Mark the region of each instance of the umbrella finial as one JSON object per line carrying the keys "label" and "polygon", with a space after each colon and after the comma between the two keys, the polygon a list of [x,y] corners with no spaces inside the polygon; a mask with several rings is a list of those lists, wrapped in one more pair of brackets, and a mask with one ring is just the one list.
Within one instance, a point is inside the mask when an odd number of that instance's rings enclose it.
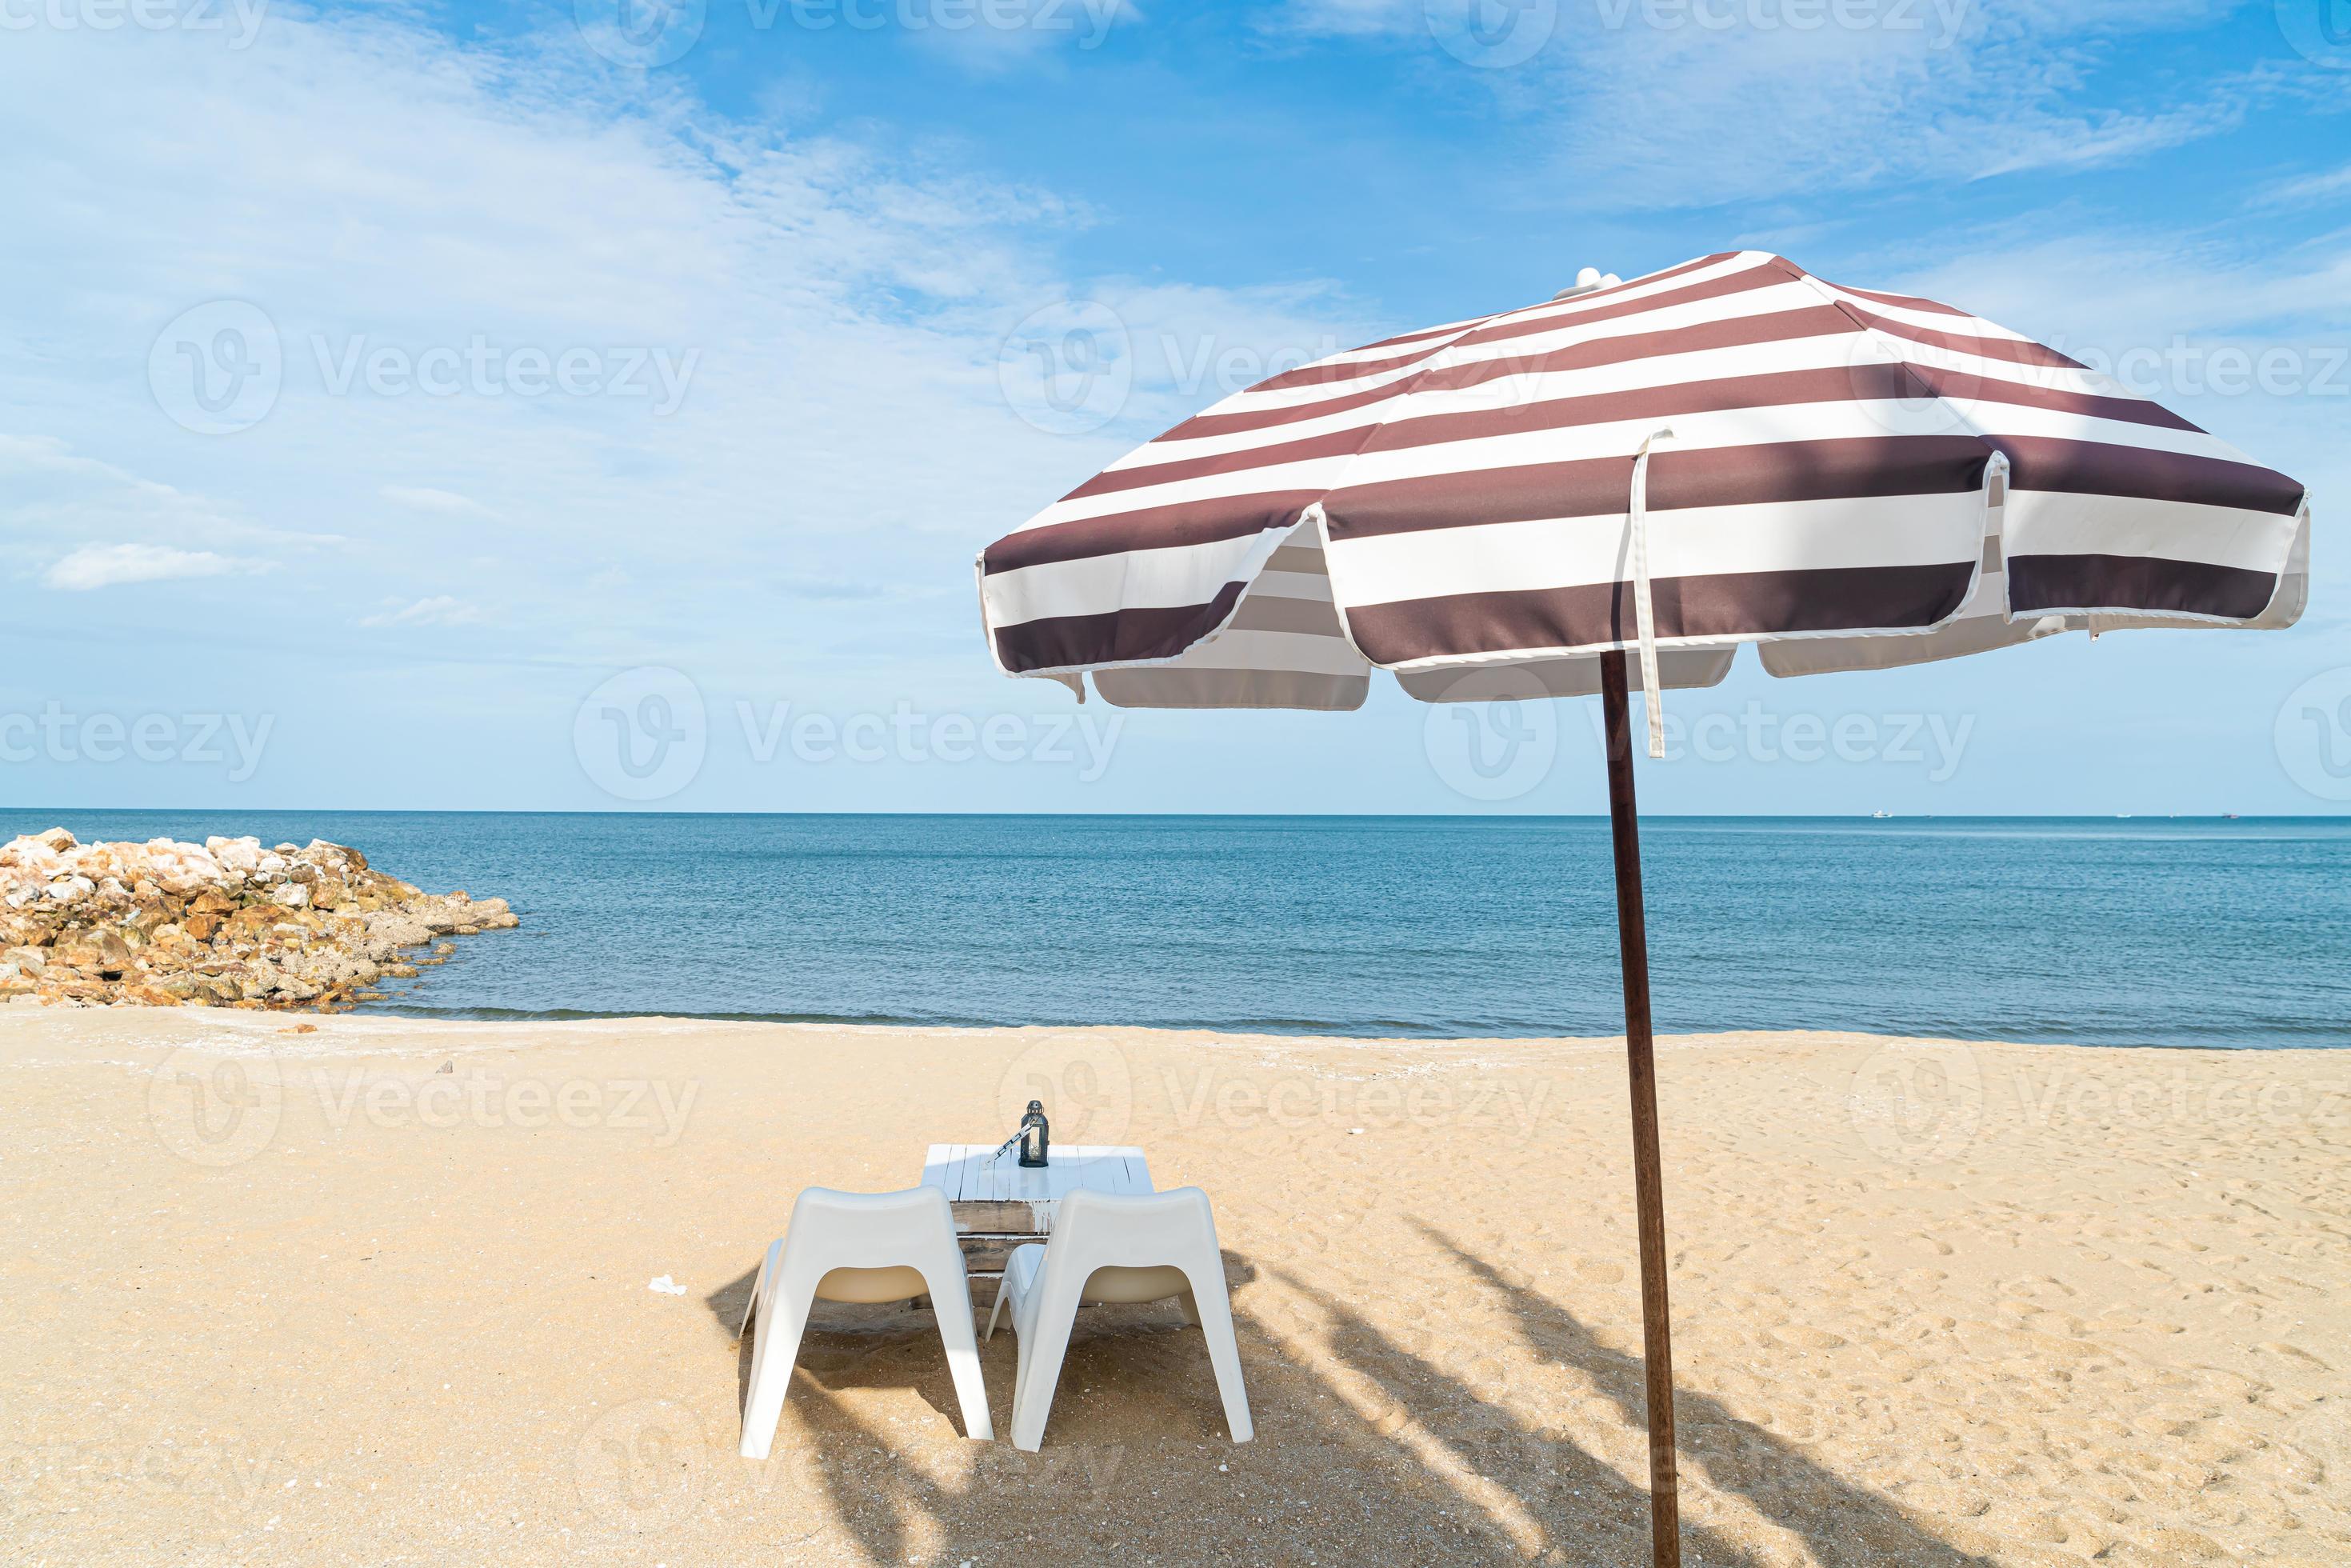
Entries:
{"label": "umbrella finial", "polygon": [[1601,288],[1618,286],[1623,279],[1612,273],[1604,274],[1597,267],[1588,266],[1580,269],[1573,286],[1561,291],[1553,297],[1554,300],[1572,298]]}

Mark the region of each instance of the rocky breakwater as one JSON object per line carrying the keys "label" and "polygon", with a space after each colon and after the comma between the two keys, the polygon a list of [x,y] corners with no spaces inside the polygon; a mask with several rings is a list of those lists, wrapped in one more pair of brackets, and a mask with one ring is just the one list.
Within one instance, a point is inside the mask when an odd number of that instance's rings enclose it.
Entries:
{"label": "rocky breakwater", "polygon": [[368,998],[371,987],[387,976],[406,977],[455,951],[443,938],[517,925],[505,900],[472,900],[464,891],[436,896],[371,867],[360,851],[321,841],[265,848],[254,838],[211,837],[202,846],[171,840],[82,844],[61,828],[0,845],[0,1000],[29,995],[46,1001],[339,1010]]}

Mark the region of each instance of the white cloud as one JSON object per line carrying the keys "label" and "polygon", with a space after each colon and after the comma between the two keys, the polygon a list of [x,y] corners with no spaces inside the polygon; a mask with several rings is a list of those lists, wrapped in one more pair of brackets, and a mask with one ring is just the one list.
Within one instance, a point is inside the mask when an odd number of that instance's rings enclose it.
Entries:
{"label": "white cloud", "polygon": [[2343,168],[2276,181],[2254,192],[2248,204],[2258,209],[2278,209],[2331,204],[2351,200],[2351,164]]}
{"label": "white cloud", "polygon": [[1425,31],[1426,16],[1421,0],[1291,0],[1289,5],[1270,9],[1262,19],[1269,31],[1289,31],[1311,37],[1409,36]]}
{"label": "white cloud", "polygon": [[1362,39],[1416,52],[1453,89],[1488,94],[1533,138],[1537,182],[1597,205],[1645,210],[1706,206],[1916,180],[1978,179],[2039,169],[2078,169],[2118,162],[2205,136],[2237,123],[2250,101],[2287,88],[2261,74],[2219,81],[2186,99],[2169,78],[2153,86],[2107,63],[2118,39],[2207,26],[2230,13],[2229,0],[2095,0],[1989,5],[1971,0],[1854,0],[1850,5],[1801,6],[1787,0],[1537,0],[1504,8],[1478,0],[1293,0],[1267,13],[1263,27],[1279,36]]}
{"label": "white cloud", "polygon": [[49,589],[68,591],[88,591],[120,584],[218,576],[238,570],[241,563],[210,551],[189,551],[159,545],[123,543],[109,545],[85,545],[52,564],[42,579]]}
{"label": "white cloud", "polygon": [[[0,253],[0,341],[39,340],[41,354],[0,356],[0,397],[35,436],[165,483],[86,515],[0,516],[45,538],[129,538],[162,532],[166,506],[204,512],[201,532],[169,527],[183,548],[245,551],[235,530],[271,538],[288,593],[273,615],[332,648],[335,628],[434,596],[449,555],[479,548],[483,514],[500,520],[499,551],[476,578],[516,657],[570,664],[660,658],[761,671],[847,636],[977,650],[969,617],[897,590],[968,593],[969,552],[1115,455],[1135,425],[1066,439],[1030,428],[1008,407],[996,371],[1004,334],[1041,300],[1117,288],[1150,330],[1262,353],[1354,331],[1354,311],[1328,291],[1180,289],[1071,279],[1051,251],[1095,214],[1054,193],[987,178],[880,132],[870,142],[736,121],[679,98],[664,75],[613,71],[566,28],[495,55],[392,22],[273,13],[249,48],[231,53],[183,34],[26,32],[0,57],[0,200],[13,239]],[[149,350],[166,323],[208,299],[246,300],[266,316],[283,379],[263,418],[228,435],[193,435],[163,415],[147,384]],[[381,350],[455,357],[458,392],[378,391],[341,371]],[[879,600],[814,602],[777,629],[757,585],[799,577],[885,585]],[[1158,376],[1128,416],[1170,423],[1219,395],[1213,362],[1203,374]],[[594,354],[596,393],[516,392],[517,363]],[[655,353],[695,367],[675,413],[632,391],[627,368]],[[476,349],[503,359],[486,392],[466,363]],[[993,674],[978,655],[941,676],[982,686]]]}
{"label": "white cloud", "polygon": [[472,498],[454,492],[432,487],[386,485],[380,491],[385,498],[416,509],[455,516],[495,517],[494,511]]}
{"label": "white cloud", "polygon": [[1102,47],[1114,30],[1141,26],[1145,16],[1132,0],[992,0],[979,6],[958,6],[935,0],[897,0],[898,22],[919,45],[936,50],[975,74],[994,75],[1046,63],[1064,66],[1072,55],[1081,58]]}
{"label": "white cloud", "polygon": [[360,624],[369,627],[430,626],[446,627],[475,623],[482,619],[478,611],[449,595],[439,595],[418,600],[404,606],[364,618]]}

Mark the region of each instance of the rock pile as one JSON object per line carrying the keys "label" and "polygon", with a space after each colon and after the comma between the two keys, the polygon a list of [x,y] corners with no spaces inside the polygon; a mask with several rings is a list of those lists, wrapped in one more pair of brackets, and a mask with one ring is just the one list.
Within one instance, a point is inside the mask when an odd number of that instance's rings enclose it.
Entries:
{"label": "rock pile", "polygon": [[210,837],[202,846],[165,839],[83,845],[61,827],[0,845],[0,1000],[29,994],[47,1001],[341,1010],[369,998],[371,986],[386,977],[413,977],[419,965],[440,963],[455,949],[443,941],[429,955],[402,956],[439,937],[517,925],[504,899],[473,900],[463,891],[437,896],[371,868],[360,851],[322,841],[266,849],[254,838]]}

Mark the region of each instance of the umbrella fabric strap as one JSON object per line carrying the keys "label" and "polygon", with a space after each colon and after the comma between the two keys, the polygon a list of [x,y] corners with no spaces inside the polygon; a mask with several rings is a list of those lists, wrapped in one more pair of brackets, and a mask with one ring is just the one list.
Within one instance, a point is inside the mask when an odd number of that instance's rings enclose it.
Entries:
{"label": "umbrella fabric strap", "polygon": [[1664,758],[1663,711],[1647,544],[1646,479],[1652,448],[1674,438],[1671,429],[1659,429],[1643,442],[1635,460],[1630,498],[1629,527],[1633,570],[1637,643],[1648,732],[1648,751],[1653,759]]}

